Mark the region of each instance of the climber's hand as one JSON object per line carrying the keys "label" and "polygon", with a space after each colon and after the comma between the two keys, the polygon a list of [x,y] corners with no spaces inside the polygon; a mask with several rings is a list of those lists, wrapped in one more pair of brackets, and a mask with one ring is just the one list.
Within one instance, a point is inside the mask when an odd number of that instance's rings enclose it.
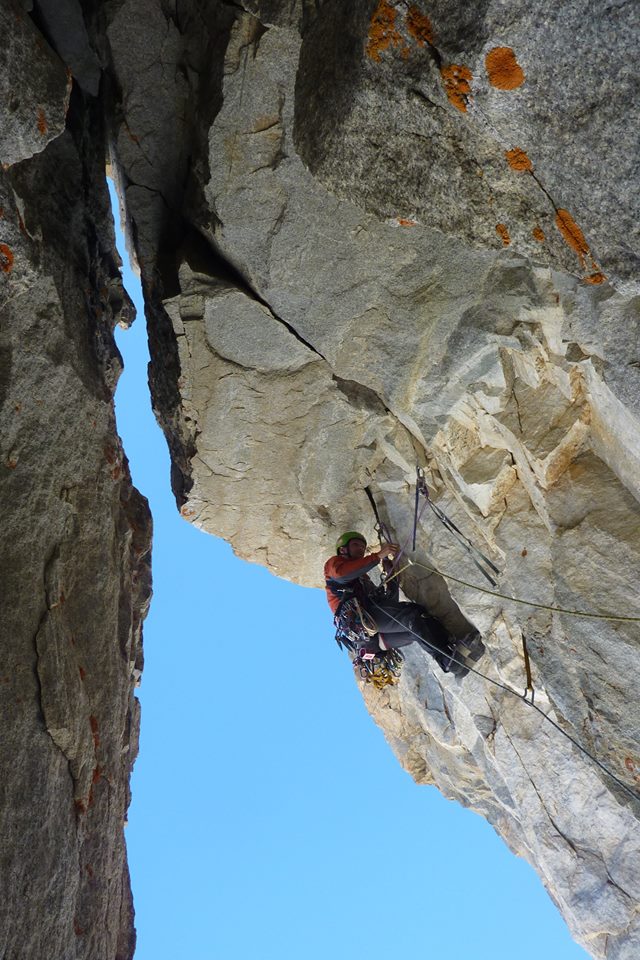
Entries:
{"label": "climber's hand", "polygon": [[387,543],[381,546],[378,552],[381,559],[393,556],[399,552],[399,544]]}

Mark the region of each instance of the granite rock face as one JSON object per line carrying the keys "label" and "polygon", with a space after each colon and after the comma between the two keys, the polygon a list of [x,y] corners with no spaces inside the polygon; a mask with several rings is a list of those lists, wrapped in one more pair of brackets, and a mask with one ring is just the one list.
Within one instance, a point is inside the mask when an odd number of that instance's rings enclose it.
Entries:
{"label": "granite rock face", "polygon": [[3,658],[0,680],[2,726],[0,807],[3,894],[0,909],[0,955],[7,960],[131,958],[134,946],[133,912],[124,836],[129,798],[129,775],[138,749],[139,707],[133,691],[142,668],[141,623],[150,600],[150,517],[145,499],[132,487],[126,458],[114,425],[113,394],[122,364],[113,339],[113,325],[132,321],[132,309],[122,287],[106,183],[102,106],[68,81],[65,67],[30,20],[4,5],[1,16],[15,16],[5,54],[18,57],[23,68],[16,122],[37,117],[40,103],[47,118],[47,130],[1,126],[12,141],[0,177],[0,393],[3,426],[0,460],[4,528],[0,553],[3,604],[0,612]]}
{"label": "granite rock face", "polygon": [[504,245],[599,284],[603,275],[637,284],[638,210],[635,187],[638,173],[638,131],[633,118],[640,83],[633,66],[640,23],[638,5],[617,2],[599,11],[581,0],[560,5],[543,0],[537,4],[488,2],[456,6],[437,0],[427,5],[359,2],[347,5],[328,0],[304,36],[296,85],[296,146],[311,170],[333,191],[385,217],[414,218],[474,247],[495,248]]}
{"label": "granite rock face", "polygon": [[0,110],[0,163],[10,165],[40,152],[64,130],[71,86],[71,80],[66,67],[16,0],[4,0],[0,6],[0,30],[3,40],[0,51],[0,75],[2,79],[2,94]]}
{"label": "granite rock face", "polygon": [[[149,2],[146,15],[163,38],[162,129],[182,123],[184,102],[199,103],[207,84],[209,110],[172,148],[191,158],[181,182],[152,159],[164,149],[148,113],[144,77],[132,77],[118,23],[134,8],[123,3],[109,31],[122,113],[113,138],[132,239],[137,237],[155,352],[151,386],[174,456],[174,488],[183,516],[230,541],[238,553],[298,582],[317,585],[337,529],[361,528],[373,538],[372,515],[362,487],[371,484],[386,520],[402,540],[409,534],[416,462],[423,466],[435,500],[502,570],[497,597],[468,585],[487,586],[465,552],[428,513],[402,589],[431,607],[457,636],[476,625],[486,642],[482,673],[521,692],[525,684],[523,637],[531,658],[537,705],[635,792],[640,786],[640,715],[633,691],[640,660],[637,623],[556,613],[551,608],[640,617],[635,587],[640,567],[637,215],[636,77],[629,63],[637,41],[637,10],[630,4],[616,4],[597,16],[583,4],[536,4],[416,5],[386,2],[256,3],[208,6],[208,37],[194,2],[162,28],[160,6]],[[630,960],[639,952],[637,802],[533,710],[479,676],[453,679],[412,648],[397,688],[362,692],[402,763],[415,777],[480,812],[537,869],[575,936],[594,956]],[[224,55],[214,77],[194,65],[214,42]]]}
{"label": "granite rock face", "polygon": [[[6,483],[13,503],[24,498],[25,512],[9,541],[8,578],[21,607],[15,669],[29,689],[11,741],[24,752],[26,726],[40,745],[10,784],[7,806],[17,872],[22,861],[21,798],[38,784],[40,817],[50,817],[48,856],[60,874],[52,909],[61,957],[128,957],[132,931],[120,829],[137,721],[131,681],[140,668],[139,621],[148,599],[145,507],[131,488],[113,426],[111,396],[119,368],[110,328],[124,309],[106,216],[102,170],[103,129],[146,299],[154,406],[172,451],[174,492],[183,517],[230,541],[238,553],[298,582],[319,586],[337,530],[358,528],[375,537],[365,486],[372,487],[385,520],[403,542],[410,532],[415,464],[423,466],[434,500],[502,571],[492,594],[462,547],[426,512],[402,586],[406,595],[424,603],[459,637],[474,624],[484,637],[483,677],[444,675],[422,651],[409,649],[398,687],[361,691],[398,757],[410,774],[487,817],[512,849],[534,865],[576,937],[596,958],[635,960],[640,950],[638,801],[537,713],[487,677],[521,692],[525,684],[523,639],[531,659],[537,706],[637,795],[640,788],[639,631],[640,608],[636,587],[640,570],[640,295],[637,268],[637,8],[634,4],[537,3],[416,4],[383,0],[110,1],[82,6],[67,0],[56,16],[50,3],[36,3],[33,17],[57,52],[43,73],[52,99],[67,112],[56,55],[75,78],[64,132],[35,157],[32,131],[11,137],[25,161],[6,170],[0,260],[12,323],[3,326],[2,371],[7,418]],[[31,957],[41,957],[43,929],[26,916]],[[109,890],[94,882],[97,861],[116,880]],[[91,921],[99,909],[110,921],[98,929]]]}

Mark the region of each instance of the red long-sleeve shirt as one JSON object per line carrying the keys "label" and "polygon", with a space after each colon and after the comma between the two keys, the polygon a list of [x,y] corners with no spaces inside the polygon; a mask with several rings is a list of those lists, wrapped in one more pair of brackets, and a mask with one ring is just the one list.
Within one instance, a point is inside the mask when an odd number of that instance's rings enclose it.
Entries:
{"label": "red long-sleeve shirt", "polygon": [[329,558],[325,564],[324,571],[326,586],[327,599],[333,613],[335,614],[342,598],[334,591],[336,586],[344,586],[364,576],[380,562],[380,555],[376,552],[360,558],[352,558],[336,555]]}

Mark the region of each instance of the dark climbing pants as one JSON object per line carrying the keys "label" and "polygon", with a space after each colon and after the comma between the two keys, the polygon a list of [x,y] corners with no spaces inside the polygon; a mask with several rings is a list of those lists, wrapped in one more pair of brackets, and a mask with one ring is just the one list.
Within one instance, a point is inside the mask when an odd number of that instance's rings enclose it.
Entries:
{"label": "dark climbing pants", "polygon": [[388,648],[398,648],[417,641],[441,666],[447,661],[452,649],[447,631],[439,621],[429,615],[419,604],[408,602],[386,600],[378,601],[370,599],[367,604],[367,611],[374,619],[384,642]]}

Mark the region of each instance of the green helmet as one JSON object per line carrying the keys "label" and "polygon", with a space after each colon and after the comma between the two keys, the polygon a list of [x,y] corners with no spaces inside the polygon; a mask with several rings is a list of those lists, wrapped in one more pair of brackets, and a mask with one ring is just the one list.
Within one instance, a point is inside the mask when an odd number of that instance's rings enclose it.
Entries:
{"label": "green helmet", "polygon": [[354,531],[348,531],[340,536],[336,544],[336,553],[339,553],[341,548],[347,546],[350,541],[354,539],[358,539],[365,542],[365,546],[367,543],[366,539],[361,533]]}

